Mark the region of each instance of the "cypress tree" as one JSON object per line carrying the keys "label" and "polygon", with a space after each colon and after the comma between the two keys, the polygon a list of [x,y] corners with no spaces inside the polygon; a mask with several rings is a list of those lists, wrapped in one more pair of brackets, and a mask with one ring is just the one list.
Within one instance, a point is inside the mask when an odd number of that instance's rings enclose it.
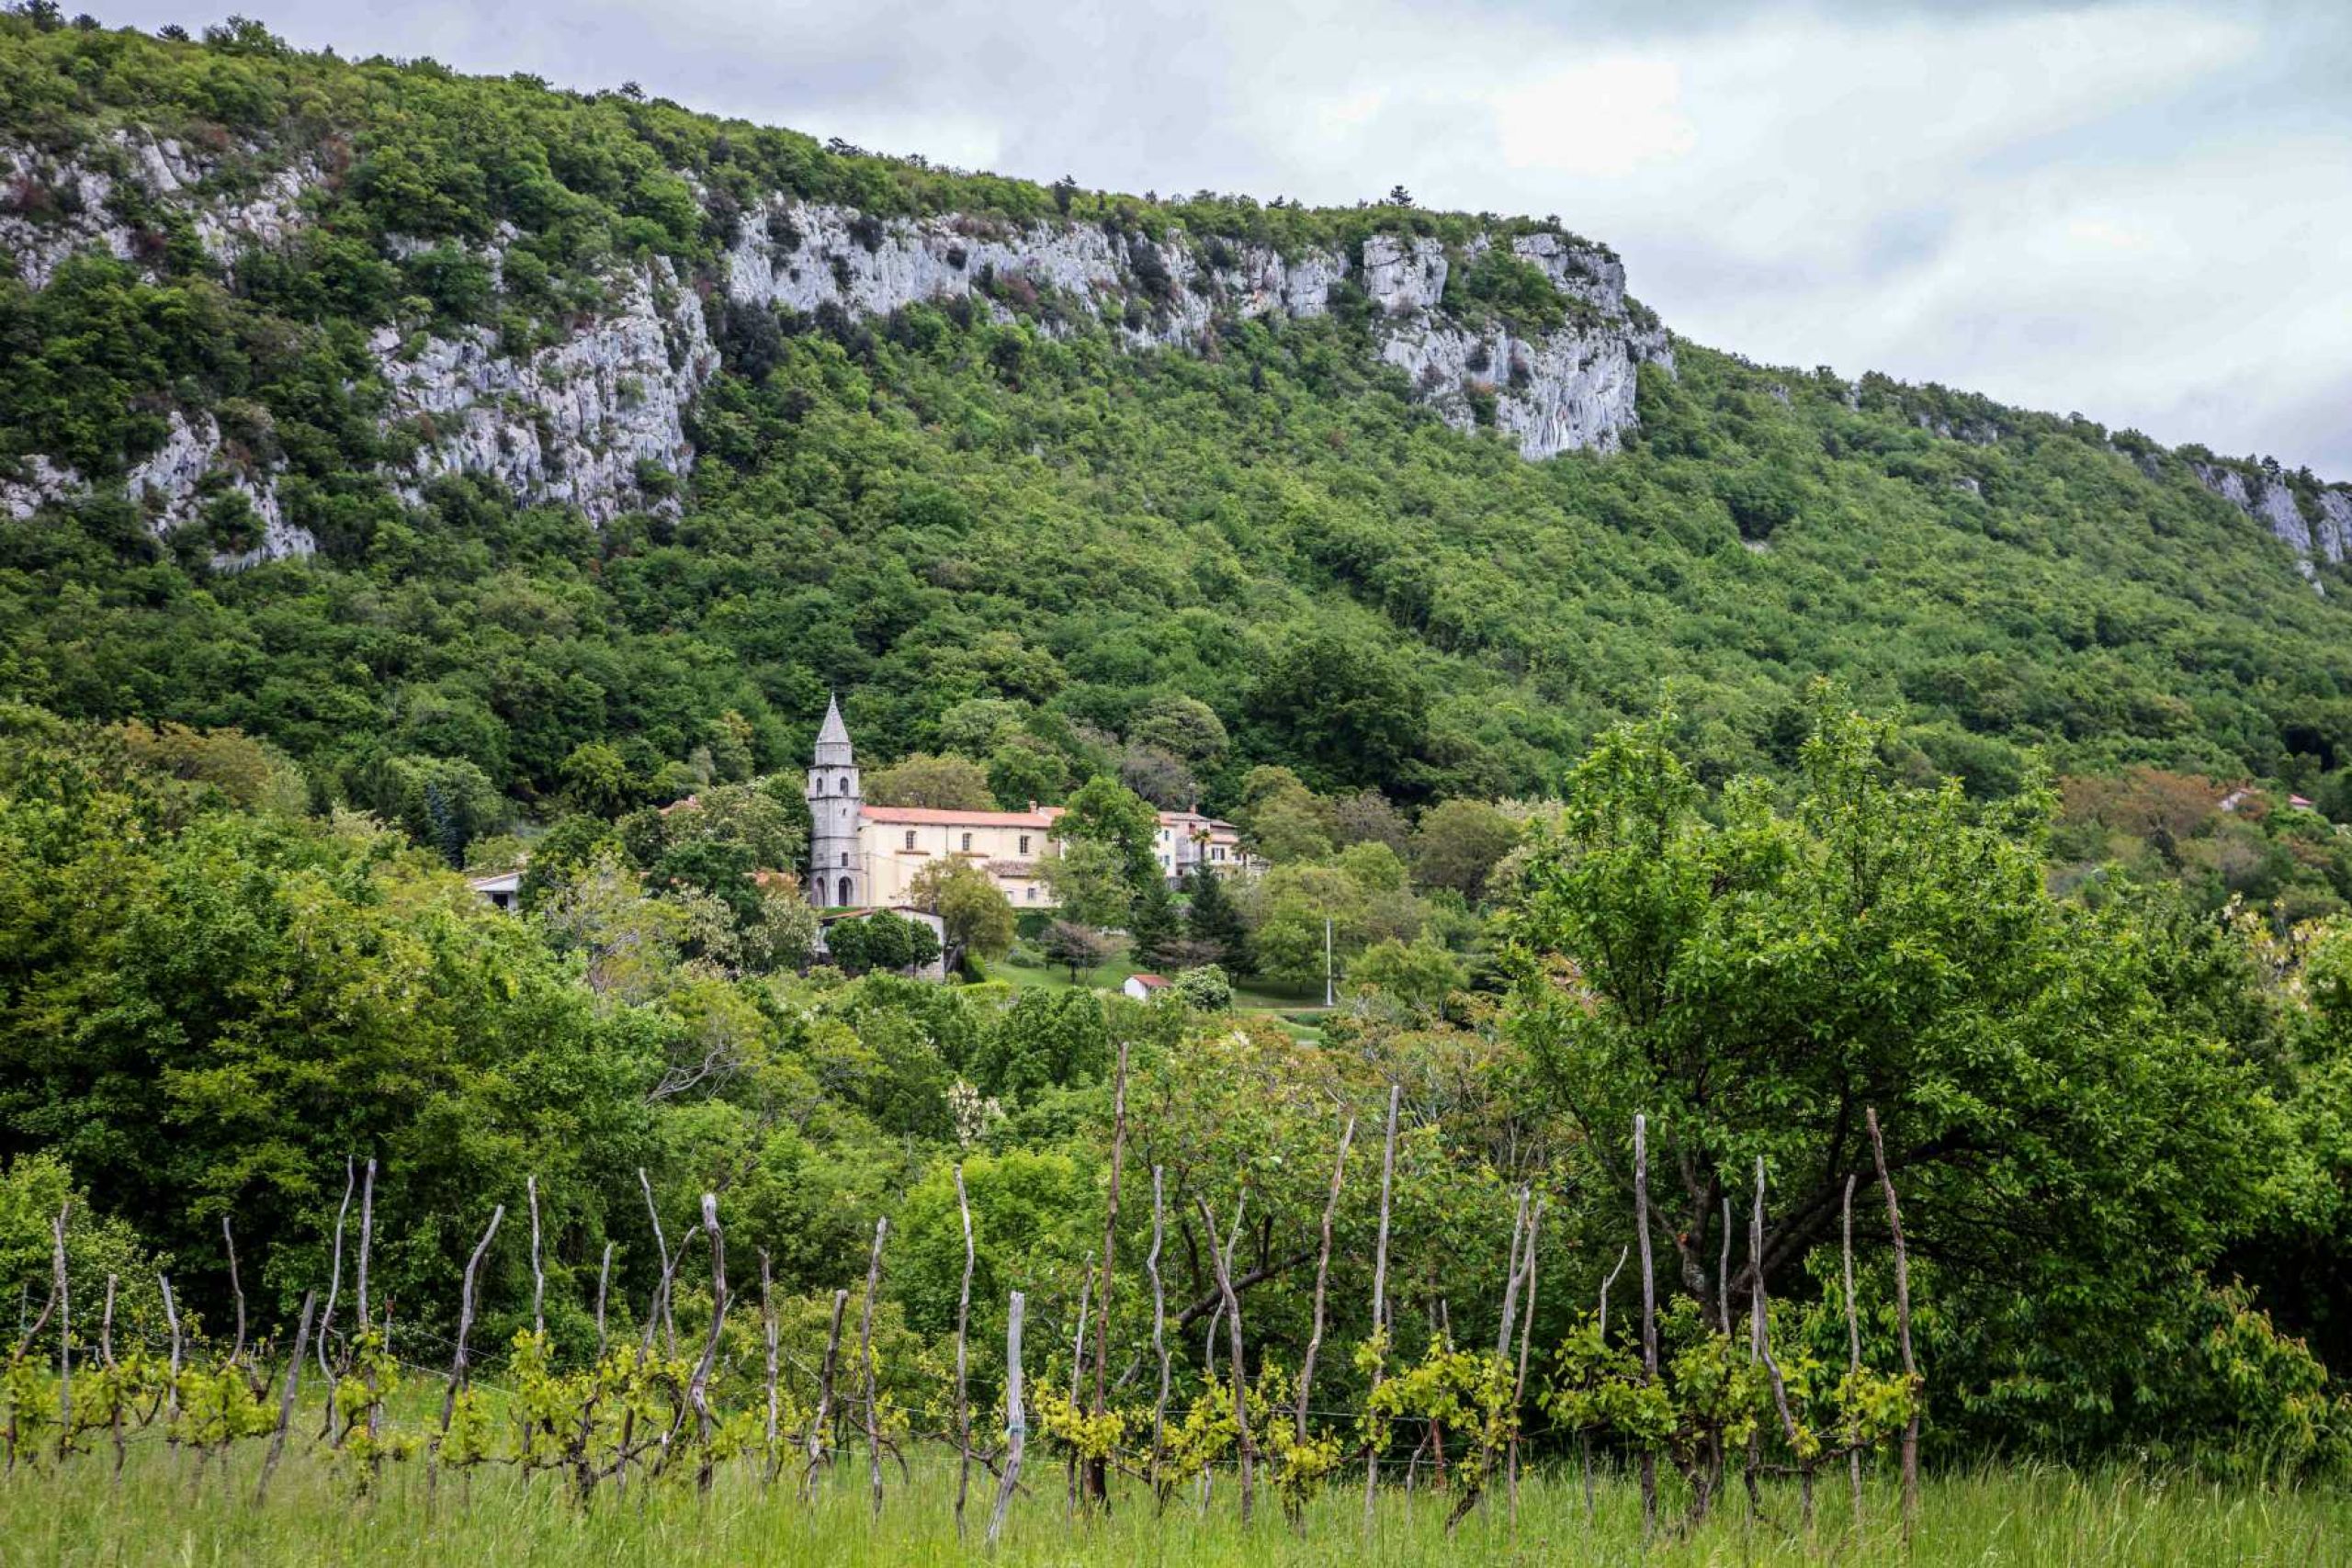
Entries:
{"label": "cypress tree", "polygon": [[1224,892],[1220,879],[1213,869],[1204,864],[1194,866],[1188,882],[1190,906],[1186,933],[1196,942],[1213,945],[1218,953],[1216,961],[1231,973],[1244,975],[1254,973],[1248,951],[1247,934],[1238,911]]}

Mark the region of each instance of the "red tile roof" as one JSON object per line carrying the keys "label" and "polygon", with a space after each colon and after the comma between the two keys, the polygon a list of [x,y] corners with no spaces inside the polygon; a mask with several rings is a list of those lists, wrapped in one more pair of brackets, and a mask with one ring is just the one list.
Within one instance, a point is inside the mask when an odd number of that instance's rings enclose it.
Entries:
{"label": "red tile roof", "polygon": [[927,825],[948,826],[1050,829],[1054,816],[1046,811],[1007,812],[1000,811],[970,811],[866,805],[862,808],[865,818],[877,822],[915,826]]}

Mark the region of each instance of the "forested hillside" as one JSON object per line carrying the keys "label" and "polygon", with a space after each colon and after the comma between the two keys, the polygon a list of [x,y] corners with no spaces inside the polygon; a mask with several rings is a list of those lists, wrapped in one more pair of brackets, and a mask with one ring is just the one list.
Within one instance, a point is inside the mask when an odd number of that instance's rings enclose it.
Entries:
{"label": "forested hillside", "polygon": [[[426,766],[494,816],[502,797],[540,814],[582,743],[619,747],[640,796],[673,790],[698,753],[739,734],[759,771],[797,762],[831,687],[874,754],[972,744],[941,721],[968,698],[1012,703],[1012,730],[1081,777],[1155,694],[1207,701],[1237,740],[1204,791],[1223,806],[1258,761],[1416,803],[1446,794],[1543,794],[1601,725],[1673,694],[1710,773],[1787,766],[1804,683],[1826,673],[1870,706],[1903,712],[1921,764],[1993,794],[2015,787],[2028,746],[2069,773],[2136,762],[2313,784],[2351,754],[2352,608],[2312,591],[2288,548],[2144,440],[1883,381],[1759,369],[1689,344],[1645,364],[1625,449],[1529,461],[1485,428],[1516,367],[1486,366],[1458,432],[1431,391],[1377,357],[1367,271],[1335,278],[1313,315],[1206,311],[1195,333],[1168,317],[1148,263],[1120,262],[1129,298],[1080,300],[1012,275],[886,314],[743,304],[729,279],[813,201],[907,220],[952,212],[969,228],[1048,220],[1202,251],[1340,254],[1386,234],[1455,247],[1438,312],[1544,330],[1593,305],[1492,249],[1464,264],[1460,243],[1509,224],[1390,206],[1326,213],[1211,197],[1159,202],[936,172],[637,99],[287,54],[255,28],[199,44],[9,23],[0,128],[14,143],[9,243],[49,271],[0,288],[0,395],[27,517],[0,533],[7,689],[62,714],[236,726],[290,749],[322,798],[388,807],[373,779]],[[656,266],[673,355],[714,344],[719,366],[680,414],[686,444],[605,476],[609,516],[550,503],[548,467],[413,463],[441,410],[401,401],[401,378],[445,348],[520,355],[592,327]],[[211,422],[181,489],[128,508],[107,483]],[[254,501],[318,552],[228,570],[266,552]],[[135,174],[153,138],[194,182],[160,198]],[[30,487],[44,464],[93,487]]]}
{"label": "forested hillside", "polygon": [[[1546,1381],[1579,1367],[1634,1400],[1623,1302],[1605,1337],[1589,1310],[1633,1235],[1632,1118],[1649,1118],[1650,1203],[1676,1366],[1747,1365],[1730,1325],[1766,1293],[1806,1422],[1840,1423],[1839,1191],[1862,1183],[1860,1337],[1883,1372],[1899,1321],[1867,1114],[1880,1118],[1914,1251],[1924,1382],[1877,1382],[1876,1433],[1923,1403],[1930,1455],[2133,1453],[2255,1475],[2352,1465],[2346,1077],[2352,1045],[2352,502],[2312,476],[1879,378],[1767,367],[1670,335],[1603,244],[1547,219],[1095,192],[933,168],[644,97],[292,51],[254,23],[151,38],[28,6],[0,26],[0,1283],[122,1278],[125,1334],[154,1332],[156,1274],[216,1339],[241,1290],[274,1327],[337,1265],[350,1161],[378,1160],[376,1281],[411,1336],[454,1333],[453,1290],[492,1203],[545,1205],[546,1258],[508,1235],[482,1265],[479,1337],[576,1370],[662,1310],[703,1191],[723,1194],[741,1295],[754,1248],[788,1319],[812,1333],[891,1223],[876,1333],[901,1412],[936,1402],[965,1258],[958,1194],[977,1212],[975,1342],[1000,1343],[1012,1289],[1042,1342],[1147,1355],[1145,1183],[1164,1175],[1177,1395],[1216,1458],[1215,1215],[1230,1214],[1266,1399],[1325,1329],[1315,1242],[1338,1227],[1321,1395],[1349,1413],[1430,1348],[1418,1398],[1493,1366],[1447,1359],[1515,1310],[1522,1203],[1546,1208],[1537,1379],[1511,1406],[1583,1411],[1528,1440],[1657,1456],[1667,1437]],[[790,876],[807,847],[800,768],[836,692],[880,805],[1068,805],[1044,930],[967,866],[924,883],[960,983],[925,986],[897,922],[818,931]],[[1171,889],[1152,869],[1153,803],[1230,815],[1265,874]],[[1372,1317],[1370,1145],[1397,1092],[1394,1293]],[[1752,1368],[1710,1415],[1715,1482],[1745,1421],[1781,1442]],[[491,909],[458,871],[523,871],[519,916]],[[1110,994],[1138,967],[1177,977],[1149,1004]],[[1352,1124],[1357,1174],[1326,1196],[1334,1148]],[[1732,1214],[1769,1167],[1770,1225]],[[716,1375],[752,1387],[746,1337]]]}

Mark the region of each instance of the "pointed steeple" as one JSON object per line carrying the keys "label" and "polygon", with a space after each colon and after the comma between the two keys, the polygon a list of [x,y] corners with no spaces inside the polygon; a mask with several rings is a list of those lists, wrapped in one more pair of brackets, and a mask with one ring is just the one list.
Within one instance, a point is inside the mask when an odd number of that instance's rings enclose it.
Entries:
{"label": "pointed steeple", "polygon": [[816,741],[814,760],[818,767],[854,765],[854,753],[851,739],[838,705],[837,696],[829,696],[829,707]]}

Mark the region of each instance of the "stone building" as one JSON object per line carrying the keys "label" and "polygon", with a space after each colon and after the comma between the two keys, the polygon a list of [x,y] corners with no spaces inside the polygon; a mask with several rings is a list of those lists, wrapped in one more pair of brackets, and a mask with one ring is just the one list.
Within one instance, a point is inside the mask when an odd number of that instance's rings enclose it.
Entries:
{"label": "stone building", "polygon": [[[955,857],[982,868],[1016,909],[1051,908],[1054,900],[1041,873],[1042,861],[1058,852],[1054,828],[1062,808],[1035,806],[1014,811],[969,811],[871,805],[865,802],[854,749],[836,701],[830,705],[817,740],[806,791],[811,815],[809,901],[819,909],[905,905],[917,874],[934,859]],[[1161,812],[1154,845],[1155,857],[1170,883],[1181,881],[1196,864],[1207,864],[1222,874],[1250,874],[1263,864],[1245,853],[1234,825],[1194,811]]]}

